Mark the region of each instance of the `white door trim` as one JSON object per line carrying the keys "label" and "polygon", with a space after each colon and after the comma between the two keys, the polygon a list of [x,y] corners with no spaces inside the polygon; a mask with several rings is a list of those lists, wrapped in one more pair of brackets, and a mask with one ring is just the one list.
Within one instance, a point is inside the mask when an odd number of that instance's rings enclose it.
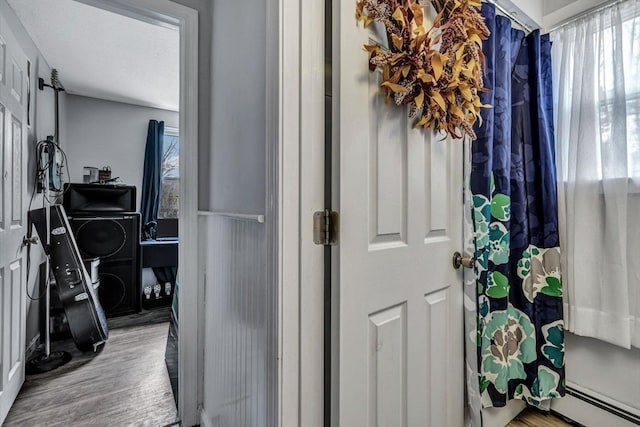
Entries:
{"label": "white door trim", "polygon": [[179,302],[179,350],[178,413],[184,427],[199,424],[199,405],[202,399],[202,379],[203,365],[201,336],[202,332],[200,317],[202,313],[204,274],[198,267],[198,85],[198,11],[168,0],[76,0],[84,3],[147,22],[159,25],[178,27],[180,34],[180,90],[179,113],[180,149],[179,252],[178,282],[181,284]]}
{"label": "white door trim", "polygon": [[324,2],[303,0],[279,0],[280,15],[279,32],[279,98],[280,102],[278,123],[280,139],[279,169],[280,209],[279,255],[280,259],[281,307],[280,332],[281,388],[280,427],[301,426],[318,427],[323,425],[324,359],[324,248],[312,243],[312,212],[324,209],[324,78],[325,72],[324,49]]}

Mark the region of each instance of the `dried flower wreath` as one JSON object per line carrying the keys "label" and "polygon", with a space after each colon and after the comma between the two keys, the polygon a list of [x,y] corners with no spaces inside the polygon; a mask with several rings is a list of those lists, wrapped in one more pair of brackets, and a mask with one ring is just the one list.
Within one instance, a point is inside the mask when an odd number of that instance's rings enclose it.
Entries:
{"label": "dried flower wreath", "polygon": [[385,103],[389,104],[392,95],[397,106],[409,105],[409,116],[417,119],[413,125],[445,132],[456,138],[462,138],[465,134],[476,140],[473,126],[480,117],[480,109],[492,107],[481,103],[478,93],[485,90],[483,80],[483,66],[482,41],[487,39],[490,33],[479,11],[481,0],[428,0],[437,14],[432,28],[427,31],[424,26],[424,6],[417,0],[358,0],[356,7],[356,18],[367,26],[376,20],[385,26],[389,49],[376,45],[364,45],[365,49],[370,53],[370,72],[380,68],[382,72],[381,90],[386,96]]}

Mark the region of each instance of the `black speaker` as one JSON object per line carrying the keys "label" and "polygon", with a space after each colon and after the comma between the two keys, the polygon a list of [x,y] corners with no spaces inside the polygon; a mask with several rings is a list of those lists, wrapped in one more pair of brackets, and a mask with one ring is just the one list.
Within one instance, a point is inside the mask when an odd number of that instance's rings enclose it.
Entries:
{"label": "black speaker", "polygon": [[100,284],[99,291],[99,299],[108,318],[140,311],[141,276],[140,255],[140,214],[89,216],[73,216],[68,218],[80,252],[83,258],[100,257],[99,271]]}
{"label": "black speaker", "polygon": [[86,184],[72,183],[70,184],[65,184],[65,189],[63,205],[68,215],[105,213],[114,214],[136,211],[136,186],[97,184]]}

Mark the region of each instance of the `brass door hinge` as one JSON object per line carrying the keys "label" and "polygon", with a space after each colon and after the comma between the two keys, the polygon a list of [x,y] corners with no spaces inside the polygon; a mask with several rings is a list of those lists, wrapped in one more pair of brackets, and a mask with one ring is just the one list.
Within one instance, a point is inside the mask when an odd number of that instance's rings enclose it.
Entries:
{"label": "brass door hinge", "polygon": [[337,244],[338,238],[338,234],[339,216],[338,212],[327,209],[323,211],[314,212],[313,223],[313,240],[316,245],[332,246]]}

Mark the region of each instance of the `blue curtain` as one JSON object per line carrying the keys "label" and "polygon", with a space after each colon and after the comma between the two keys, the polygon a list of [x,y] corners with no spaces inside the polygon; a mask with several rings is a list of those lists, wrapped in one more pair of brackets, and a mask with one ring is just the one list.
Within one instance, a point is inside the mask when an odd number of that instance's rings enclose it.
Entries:
{"label": "blue curtain", "polygon": [[142,224],[143,226],[152,221],[156,221],[158,216],[160,200],[160,196],[162,177],[162,160],[164,129],[164,121],[149,120],[144,165],[141,204]]}
{"label": "blue curtain", "polygon": [[484,407],[505,406],[510,399],[521,399],[534,406],[547,407],[549,399],[564,396],[564,332],[562,314],[562,288],[559,247],[553,117],[551,62],[551,43],[548,36],[536,31],[526,36],[522,31],[513,29],[509,20],[495,14],[495,6],[485,3],[481,9],[492,35],[482,46],[486,61],[485,85],[491,91],[482,95],[482,102],[494,106],[482,112],[483,124],[476,125],[477,140],[473,142],[470,184],[472,193],[478,312],[478,366],[481,398]]}

